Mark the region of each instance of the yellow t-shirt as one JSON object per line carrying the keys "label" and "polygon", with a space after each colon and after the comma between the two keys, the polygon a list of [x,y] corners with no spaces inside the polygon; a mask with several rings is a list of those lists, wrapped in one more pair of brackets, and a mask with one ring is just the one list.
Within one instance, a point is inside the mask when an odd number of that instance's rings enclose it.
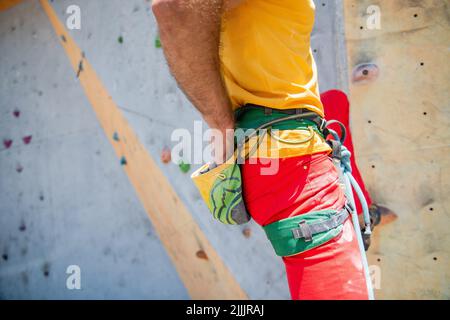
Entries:
{"label": "yellow t-shirt", "polygon": [[[305,108],[316,112],[323,117],[323,106],[320,100],[316,67],[310,46],[310,36],[314,23],[315,6],[312,0],[246,0],[237,7],[227,12],[222,19],[221,45],[220,52],[222,75],[234,109],[249,103],[280,109]],[[253,157],[276,158],[283,158],[322,152],[331,152],[330,148],[321,136],[316,134],[309,142],[301,144],[286,144],[267,136]],[[284,130],[279,134],[286,140],[305,140],[310,136],[310,132],[303,130]],[[256,144],[256,137],[250,141],[250,145]]]}
{"label": "yellow t-shirt", "polygon": [[234,108],[250,103],[279,109],[298,108],[307,108],[323,116],[323,108],[319,94],[316,65],[310,49],[310,35],[313,27],[315,7],[312,0],[246,0],[223,16],[222,22],[221,43],[220,53],[222,73],[226,87]]}

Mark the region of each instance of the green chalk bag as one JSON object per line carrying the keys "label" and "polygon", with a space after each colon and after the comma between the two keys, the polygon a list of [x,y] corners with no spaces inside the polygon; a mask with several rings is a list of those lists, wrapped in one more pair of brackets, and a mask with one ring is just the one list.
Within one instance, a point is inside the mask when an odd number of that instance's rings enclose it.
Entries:
{"label": "green chalk bag", "polygon": [[246,209],[243,198],[242,191],[242,180],[240,167],[234,156],[225,163],[218,166],[210,164],[206,164],[193,173],[191,177],[199,190],[202,197],[209,209],[215,219],[225,224],[234,225],[247,223],[251,218]]}

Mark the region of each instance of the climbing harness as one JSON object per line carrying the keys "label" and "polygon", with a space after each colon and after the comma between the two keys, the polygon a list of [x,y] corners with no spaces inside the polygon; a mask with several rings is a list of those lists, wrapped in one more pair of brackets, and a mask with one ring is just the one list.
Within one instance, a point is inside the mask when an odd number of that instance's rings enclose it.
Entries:
{"label": "climbing harness", "polygon": [[[367,203],[362,191],[358,184],[351,174],[352,170],[350,160],[351,154],[343,144],[346,138],[346,130],[344,125],[336,120],[326,121],[313,112],[295,109],[291,110],[276,110],[263,107],[253,107],[256,111],[249,111],[243,107],[244,119],[246,114],[247,126],[255,125],[259,121],[268,121],[267,117],[277,117],[287,120],[278,124],[279,129],[299,129],[299,121],[313,123],[323,138],[333,137],[326,140],[332,151],[330,156],[338,170],[341,183],[345,188],[347,203],[340,211],[332,210],[315,211],[280,220],[265,226],[264,230],[277,255],[287,257],[315,248],[332,239],[342,231],[344,222],[350,214],[353,224],[363,265],[369,299],[374,300],[371,280],[354,199],[352,189],[354,189],[362,205],[365,226],[364,233],[368,237],[371,233],[371,222]],[[312,139],[313,133],[309,138],[302,140],[283,140],[272,134],[273,139],[289,144],[306,143]],[[334,124],[340,128],[340,135],[334,130],[329,127]],[[311,133],[314,126],[307,126],[307,128]],[[300,114],[304,115],[303,119],[294,117]],[[291,115],[286,117],[280,116],[287,113]],[[243,126],[242,121],[238,122],[238,126]]]}
{"label": "climbing harness", "polygon": [[[250,157],[257,149],[267,132],[274,140],[288,144],[304,144],[310,142],[317,133],[324,139],[331,135],[333,139],[326,140],[332,150],[330,156],[338,170],[340,180],[345,189],[347,204],[340,210],[323,210],[310,212],[277,221],[263,227],[265,232],[277,255],[284,257],[295,255],[317,247],[329,241],[341,233],[343,225],[347,218],[351,216],[357,239],[363,265],[369,299],[374,300],[372,285],[357,214],[352,189],[354,189],[362,205],[365,225],[364,235],[371,235],[369,210],[361,189],[351,173],[351,167],[350,160],[351,154],[343,144],[346,137],[346,131],[344,125],[338,121],[334,120],[327,121],[314,112],[304,109],[295,109],[281,110],[251,105],[247,105],[236,112],[236,127],[244,130],[251,129],[252,133],[243,138],[237,137],[237,147],[231,159],[220,165],[205,164],[191,176],[194,181],[214,218],[226,224],[240,224],[248,222],[251,218],[246,209],[242,194],[242,179],[238,160],[242,160],[241,150],[253,137],[258,136],[257,141],[243,159]],[[303,139],[285,139],[272,132],[276,129],[281,130],[305,130],[309,132],[308,137]],[[337,124],[340,128],[340,135],[334,130],[328,127],[333,124]]]}
{"label": "climbing harness", "polygon": [[304,252],[317,247],[327,242],[337,236],[343,230],[343,224],[348,217],[350,210],[346,205],[341,211],[331,210],[323,210],[310,212],[274,222],[263,227],[263,228],[277,255],[284,257],[295,255],[299,253]]}

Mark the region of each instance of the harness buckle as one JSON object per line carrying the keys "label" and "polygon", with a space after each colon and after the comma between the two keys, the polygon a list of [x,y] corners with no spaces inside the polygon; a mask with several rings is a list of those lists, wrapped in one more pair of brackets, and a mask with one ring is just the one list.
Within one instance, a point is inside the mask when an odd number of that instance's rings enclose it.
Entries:
{"label": "harness buckle", "polygon": [[292,232],[295,239],[297,239],[304,238],[305,242],[309,242],[312,241],[312,232],[309,226],[305,220],[301,220],[299,224],[299,228],[297,229],[293,229]]}
{"label": "harness buckle", "polygon": [[268,107],[264,107],[264,114],[267,115],[271,115],[272,113],[272,109]]}
{"label": "harness buckle", "polygon": [[299,239],[303,237],[301,233],[301,230],[299,229],[292,229],[292,231],[294,239]]}

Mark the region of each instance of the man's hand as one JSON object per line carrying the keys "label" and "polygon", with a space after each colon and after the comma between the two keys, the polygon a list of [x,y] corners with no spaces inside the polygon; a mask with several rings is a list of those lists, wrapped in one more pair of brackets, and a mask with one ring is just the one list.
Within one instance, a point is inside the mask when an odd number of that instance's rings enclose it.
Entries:
{"label": "man's hand", "polygon": [[[152,9],[158,23],[161,40],[165,55],[172,73],[183,91],[194,105],[198,109],[209,126],[222,132],[224,139],[214,139],[214,149],[219,149],[217,145],[230,140],[226,134],[226,129],[234,129],[234,117],[231,105],[220,72],[220,66],[219,51],[221,18],[224,10],[236,5],[236,1],[232,0],[226,8],[223,0],[153,0]],[[215,155],[215,160],[221,163],[225,160],[230,146],[225,145],[222,154]]]}
{"label": "man's hand", "polygon": [[234,129],[225,129],[225,131],[215,129],[212,134],[210,142],[212,151],[212,157],[215,164],[219,164],[223,163],[229,159],[233,155],[234,149]]}

